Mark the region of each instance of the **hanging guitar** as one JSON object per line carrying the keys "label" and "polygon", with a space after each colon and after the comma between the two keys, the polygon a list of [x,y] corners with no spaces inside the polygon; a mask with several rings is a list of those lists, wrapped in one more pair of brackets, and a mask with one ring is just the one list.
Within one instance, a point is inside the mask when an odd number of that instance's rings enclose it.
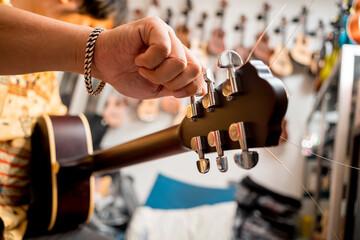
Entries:
{"label": "hanging guitar", "polygon": [[149,7],[148,8],[148,12],[147,10],[146,16],[151,17],[149,16],[153,16],[160,17],[161,13],[161,9],[160,9],[158,0],[152,0],[152,1]]}
{"label": "hanging guitar", "polygon": [[180,25],[176,28],[176,34],[177,36],[184,45],[189,48],[190,46],[190,30],[188,24],[189,20],[189,16],[190,12],[192,9],[192,4],[191,0],[187,0],[186,2],[186,6],[182,13],[182,14],[184,17],[184,23]]}
{"label": "hanging guitar", "polygon": [[273,53],[270,58],[269,63],[270,61],[272,71],[276,74],[283,77],[285,76],[289,76],[293,71],[293,66],[289,55],[289,51],[285,48],[282,46],[285,46],[286,40],[286,29],[287,21],[285,17],[283,17],[281,21],[281,25],[277,28],[275,30],[276,33],[281,33],[282,35],[282,44],[278,46],[275,48]]}
{"label": "hanging guitar", "polygon": [[164,21],[167,25],[171,26],[171,22],[173,14],[173,10],[171,8],[167,8],[166,12],[166,16],[164,20]]}
{"label": "hanging guitar", "polygon": [[219,56],[218,67],[227,69],[229,79],[215,88],[211,75],[208,70],[204,76],[209,92],[201,99],[195,101],[195,97],[191,97],[191,103],[183,120],[180,124],[144,137],[104,150],[93,152],[89,126],[83,115],[77,116],[44,116],[38,120],[32,136],[31,183],[33,195],[29,215],[28,236],[35,235],[49,231],[55,232],[75,228],[80,224],[90,219],[93,209],[93,173],[120,168],[153,160],[193,150],[198,154],[198,160],[194,161],[200,173],[207,173],[210,169],[210,162],[205,155],[217,151],[216,166],[222,172],[226,172],[228,168],[227,158],[224,151],[241,148],[241,152],[234,154],[234,162],[243,169],[251,169],[256,165],[259,159],[258,153],[251,149],[277,145],[282,131],[282,120],[286,112],[288,100],[284,84],[278,79],[274,77],[267,66],[262,61],[250,61],[242,65],[241,57],[233,51],[226,51]]}
{"label": "hanging guitar", "polygon": [[239,42],[238,45],[235,46],[234,50],[245,60],[249,53],[249,49],[248,49],[244,46],[245,28],[245,24],[247,20],[246,16],[241,14],[240,21],[234,28],[234,30],[240,34],[239,38]]}
{"label": "hanging guitar", "polygon": [[201,13],[201,18],[197,26],[197,31],[196,31],[199,36],[192,38],[191,42],[191,46],[190,49],[195,56],[197,57],[200,62],[201,63],[206,66],[206,64],[207,66],[209,61],[207,51],[207,43],[204,38],[205,34],[205,22],[208,16],[206,12]]}
{"label": "hanging guitar", "polygon": [[318,40],[321,44],[318,50],[317,50],[313,53],[311,62],[309,66],[309,71],[311,75],[315,76],[315,77],[319,75],[319,73],[324,66],[325,65],[324,60],[326,50],[325,49],[326,39],[324,35],[324,24],[322,20],[319,20],[318,27],[316,33]]}
{"label": "hanging guitar", "polygon": [[[269,59],[272,53],[272,50],[269,45],[269,35],[265,34],[254,50],[253,55],[255,59],[258,59],[262,61],[266,64],[268,64],[269,63]],[[270,10],[270,6],[268,3],[264,3],[263,10],[263,12],[257,16],[258,20],[263,22],[264,26],[261,32],[258,33],[256,39],[259,39],[262,34],[265,30],[268,25],[268,14]]]}
{"label": "hanging guitar", "polygon": [[226,47],[225,46],[224,37],[225,39],[225,33],[223,29],[224,22],[224,18],[225,10],[227,6],[227,1],[222,0],[224,1],[221,1],[221,7],[216,13],[216,17],[219,22],[218,27],[215,28],[212,33],[210,40],[209,40],[207,49],[209,54],[218,56],[217,55],[224,51]]}
{"label": "hanging guitar", "polygon": [[311,62],[312,58],[312,53],[310,47],[311,41],[311,37],[308,32],[307,29],[307,11],[306,7],[303,7],[302,11],[299,17],[293,19],[293,22],[299,22],[301,18],[302,19],[303,19],[302,25],[303,29],[303,32],[298,34],[295,40],[295,43],[293,47],[290,52],[290,54],[293,60],[298,63],[305,66],[309,66]]}

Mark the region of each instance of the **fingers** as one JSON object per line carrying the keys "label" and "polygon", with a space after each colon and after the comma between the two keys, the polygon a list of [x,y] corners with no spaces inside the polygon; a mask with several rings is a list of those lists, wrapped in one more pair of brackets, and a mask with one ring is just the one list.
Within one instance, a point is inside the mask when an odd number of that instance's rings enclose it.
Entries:
{"label": "fingers", "polygon": [[158,18],[146,18],[144,29],[139,31],[144,42],[148,47],[145,52],[136,57],[135,64],[139,66],[139,74],[153,84],[162,86],[162,90],[158,92],[157,96],[173,95],[179,98],[193,95],[201,91],[206,92],[205,82],[202,76],[202,68],[199,62],[190,51],[190,50],[185,47],[176,36],[173,30]]}
{"label": "fingers", "polygon": [[190,50],[184,47],[187,59],[188,64],[185,70],[179,75],[174,79],[164,84],[163,85],[167,88],[172,90],[174,96],[179,98],[188,96],[196,94],[202,91],[204,95],[206,92],[205,82],[202,75],[202,70],[203,68],[198,61],[193,55]]}
{"label": "fingers", "polygon": [[171,40],[171,52],[167,58],[158,66],[154,69],[149,69],[142,67],[139,70],[139,74],[141,75],[153,83],[158,84],[164,84],[170,80],[175,78],[184,71],[187,67],[187,58],[184,47],[173,31],[169,31],[169,36]]}
{"label": "fingers", "polygon": [[[206,92],[206,85],[202,74],[203,68],[199,62],[195,57],[190,51],[190,50],[184,47],[187,58],[188,63],[187,68],[179,77],[168,83],[168,87],[173,90],[173,96],[179,98],[185,97],[197,94],[197,93],[202,92],[200,95],[204,95]],[[181,87],[179,84],[183,84],[185,86]],[[179,89],[176,87],[180,87]]]}
{"label": "fingers", "polygon": [[143,19],[144,25],[139,31],[142,40],[148,47],[146,51],[135,58],[135,63],[137,66],[144,67],[148,69],[153,69],[163,62],[170,54],[172,49],[172,45],[171,40],[169,34],[169,28],[163,21],[158,18],[153,17]]}

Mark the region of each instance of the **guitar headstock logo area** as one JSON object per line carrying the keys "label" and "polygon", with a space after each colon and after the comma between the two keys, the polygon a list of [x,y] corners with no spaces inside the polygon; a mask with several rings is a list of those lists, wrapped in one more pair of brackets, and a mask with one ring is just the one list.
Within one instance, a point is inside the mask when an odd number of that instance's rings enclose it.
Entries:
{"label": "guitar headstock logo area", "polygon": [[[197,152],[199,156],[197,166],[200,173],[208,173],[210,165],[205,157],[205,153],[218,152],[217,165],[218,169],[223,173],[227,170],[223,151],[228,150],[241,149],[241,154],[234,154],[235,163],[242,168],[249,169],[255,166],[258,158],[256,154],[248,151],[249,148],[256,148],[274,146],[278,144],[281,131],[281,122],[286,112],[288,103],[287,93],[283,82],[273,76],[269,68],[262,61],[256,60],[250,61],[240,66],[241,58],[236,52],[228,50],[222,53],[219,57],[218,65],[226,68],[228,79],[216,88],[211,87],[211,81],[207,81],[208,85],[208,93],[201,99],[196,102],[193,96],[187,112],[187,117],[182,122],[179,127],[179,135],[183,145]],[[209,99],[215,99],[211,108],[207,107]]]}
{"label": "guitar headstock logo area", "polygon": [[207,84],[208,93],[202,98],[197,100],[195,96],[191,96],[191,102],[181,123],[172,127],[111,148],[94,152],[92,148],[90,128],[84,115],[74,116],[49,116],[45,115],[39,119],[32,136],[32,147],[33,151],[31,163],[33,194],[32,204],[29,211],[29,223],[28,230],[31,236],[50,231],[55,232],[73,228],[90,219],[93,211],[93,173],[120,168],[194,150],[199,156],[194,162],[199,172],[204,174],[210,171],[212,161],[206,158],[207,153],[217,152],[216,163],[217,169],[221,172],[226,172],[228,168],[228,159],[225,150],[240,149],[233,157],[236,165],[243,169],[251,169],[261,160],[261,156],[253,149],[278,145],[282,129],[281,124],[287,109],[288,101],[287,91],[283,82],[273,76],[268,66],[261,61],[256,60],[243,63],[239,54],[231,50],[226,50],[220,54],[217,66],[227,71],[227,79],[215,88],[213,73],[208,68],[204,73],[204,77]]}

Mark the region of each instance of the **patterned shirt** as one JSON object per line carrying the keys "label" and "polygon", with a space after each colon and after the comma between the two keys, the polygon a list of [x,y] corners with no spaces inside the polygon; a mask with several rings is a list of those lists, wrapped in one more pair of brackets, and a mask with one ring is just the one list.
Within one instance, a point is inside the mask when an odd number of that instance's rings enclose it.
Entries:
{"label": "patterned shirt", "polygon": [[24,225],[28,200],[29,166],[29,162],[31,155],[31,148],[30,137],[34,127],[37,118],[43,114],[62,115],[66,114],[66,108],[61,102],[55,74],[51,72],[38,73],[14,76],[0,76],[0,216],[6,226],[5,239],[21,239],[25,229]]}
{"label": "patterned shirt", "polygon": [[[61,102],[55,75],[53,72],[44,72],[24,75],[12,76],[0,76],[0,219],[4,224],[5,229],[0,230],[3,234],[0,239],[11,240],[21,240],[26,230],[27,224],[26,217],[26,213],[28,206],[29,161],[31,156],[31,147],[30,138],[37,118],[43,114],[62,115],[66,114],[66,108]],[[0,0],[0,4],[3,3],[9,5],[9,0]]]}

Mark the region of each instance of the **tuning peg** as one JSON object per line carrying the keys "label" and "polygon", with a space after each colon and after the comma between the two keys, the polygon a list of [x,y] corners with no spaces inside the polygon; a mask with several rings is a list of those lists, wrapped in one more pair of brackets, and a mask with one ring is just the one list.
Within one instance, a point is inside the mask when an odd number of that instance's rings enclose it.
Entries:
{"label": "tuning peg", "polygon": [[236,52],[231,50],[226,50],[220,54],[217,64],[219,68],[227,68],[228,70],[228,78],[223,85],[222,90],[223,95],[228,99],[226,100],[232,100],[232,95],[239,92],[239,87],[236,81],[235,72],[235,68],[239,67],[243,65],[243,62],[240,55]]}
{"label": "tuning peg", "polygon": [[294,23],[298,23],[300,20],[300,18],[296,17],[292,19],[293,24]]}
{"label": "tuning peg", "polygon": [[208,144],[212,147],[216,147],[216,149],[218,156],[216,159],[218,170],[219,168],[220,172],[226,172],[228,169],[228,161],[226,156],[224,156],[224,153],[222,147],[224,144],[223,138],[221,132],[218,130],[214,131],[213,131],[208,134]]}
{"label": "tuning peg", "polygon": [[256,166],[258,162],[259,157],[257,152],[255,151],[250,151],[248,150],[246,134],[244,122],[237,122],[239,123],[234,123],[230,126],[229,130],[229,134],[232,141],[239,141],[242,151],[243,152],[234,154],[234,160],[237,165],[241,168],[248,169],[250,169]]}
{"label": "tuning peg", "polygon": [[213,73],[211,69],[207,68],[208,69],[205,69],[203,74],[205,81],[207,84],[207,93],[202,99],[202,104],[205,109],[209,112],[213,111],[214,107],[216,107],[217,101],[217,93],[214,86],[215,84],[214,77]]}
{"label": "tuning peg", "polygon": [[198,137],[193,137],[191,140],[191,148],[198,153],[199,159],[197,162],[197,168],[200,173],[204,174],[210,171],[210,163],[209,159],[205,158],[205,151],[206,147],[205,142],[205,137],[201,136],[196,136]]}
{"label": "tuning peg", "polygon": [[259,20],[259,21],[263,19],[264,18],[262,14],[260,14],[256,16],[257,20]]}
{"label": "tuning peg", "polygon": [[187,108],[186,114],[188,118],[189,118],[193,121],[196,121],[196,119],[199,115],[195,96],[190,96],[190,104]]}

